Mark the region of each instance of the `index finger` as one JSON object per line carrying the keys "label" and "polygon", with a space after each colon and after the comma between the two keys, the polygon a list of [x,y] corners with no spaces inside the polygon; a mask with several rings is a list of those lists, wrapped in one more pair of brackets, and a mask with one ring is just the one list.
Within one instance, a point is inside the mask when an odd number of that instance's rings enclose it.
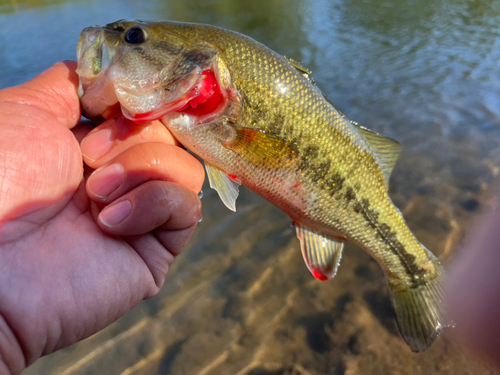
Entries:
{"label": "index finger", "polygon": [[44,72],[27,82],[17,86],[0,90],[0,102],[15,103],[37,108],[42,110],[58,121],[62,125],[68,128],[72,128],[80,121],[81,113],[78,92],[79,78],[76,72],[77,65],[76,61],[64,61],[56,64]]}

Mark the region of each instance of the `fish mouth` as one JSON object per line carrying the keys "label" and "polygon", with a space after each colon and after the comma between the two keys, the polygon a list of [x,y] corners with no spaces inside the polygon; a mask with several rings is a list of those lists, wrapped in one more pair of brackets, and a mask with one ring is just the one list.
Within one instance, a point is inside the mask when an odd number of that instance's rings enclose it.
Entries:
{"label": "fish mouth", "polygon": [[115,58],[116,50],[109,47],[105,41],[104,29],[97,27],[90,27],[84,29],[80,35],[77,49],[78,65],[76,72],[79,76],[79,82],[78,93],[82,108],[82,112],[84,116],[90,119],[98,117],[108,108],[116,104],[118,100],[112,80],[108,79],[108,72]]}
{"label": "fish mouth", "polygon": [[77,49],[78,66],[77,71],[79,75],[87,78],[94,77],[101,73],[102,67],[102,58],[103,52],[102,47],[104,39],[103,30],[100,28],[89,27],[84,29],[81,33],[79,39]]}
{"label": "fish mouth", "polygon": [[170,83],[166,90],[162,85],[162,81],[166,79],[177,65],[177,61],[147,79],[142,79],[137,81],[129,80],[117,73],[113,65],[119,57],[117,53],[119,46],[111,47],[106,39],[106,34],[109,30],[99,27],[88,27],[81,32],[77,48],[78,66],[76,71],[79,76],[79,83],[78,94],[80,99],[83,115],[90,119],[96,119],[102,115],[116,114],[120,109],[124,116],[136,122],[151,121],[162,117],[167,113],[175,111],[185,106],[191,100],[199,95],[197,88],[203,78],[201,68],[195,68],[190,72]]}
{"label": "fish mouth", "polygon": [[195,118],[197,122],[205,122],[221,111],[227,103],[228,93],[222,90],[217,65],[213,61],[208,65],[202,64],[193,66],[191,70],[184,71],[182,75],[174,74],[181,61],[182,55],[171,61],[162,69],[130,80],[121,58],[122,49],[115,38],[114,31],[99,27],[88,27],[81,32],[77,48],[79,84],[78,93],[80,99],[83,115],[90,119],[96,119],[102,116],[108,118],[121,112],[123,116],[137,123],[157,120],[172,112],[184,113]]}

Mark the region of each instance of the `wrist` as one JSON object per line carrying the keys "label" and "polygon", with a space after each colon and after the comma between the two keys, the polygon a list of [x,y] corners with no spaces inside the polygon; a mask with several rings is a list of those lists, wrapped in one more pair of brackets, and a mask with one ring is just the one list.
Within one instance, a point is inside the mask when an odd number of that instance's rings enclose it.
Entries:
{"label": "wrist", "polygon": [[2,315],[0,313],[0,375],[17,375],[26,368],[24,355],[18,340]]}

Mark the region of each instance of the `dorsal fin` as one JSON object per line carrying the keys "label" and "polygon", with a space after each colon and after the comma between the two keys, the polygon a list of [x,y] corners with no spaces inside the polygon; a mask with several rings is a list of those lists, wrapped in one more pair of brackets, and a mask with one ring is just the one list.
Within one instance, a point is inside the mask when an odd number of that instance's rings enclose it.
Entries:
{"label": "dorsal fin", "polygon": [[315,86],[317,86],[311,75],[312,73],[311,71],[306,68],[303,67],[300,62],[292,58],[285,56],[284,55],[285,58],[291,66],[297,70],[301,75],[309,81]]}
{"label": "dorsal fin", "polygon": [[400,144],[394,139],[381,135],[359,125],[356,122],[350,121],[360,132],[367,142],[377,162],[381,168],[387,182],[388,182],[392,171],[402,149]]}

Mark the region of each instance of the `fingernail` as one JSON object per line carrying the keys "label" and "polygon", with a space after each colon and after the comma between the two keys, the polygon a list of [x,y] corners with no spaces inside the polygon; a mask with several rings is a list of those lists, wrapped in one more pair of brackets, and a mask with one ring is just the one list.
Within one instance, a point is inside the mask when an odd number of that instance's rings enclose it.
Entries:
{"label": "fingernail", "polygon": [[109,227],[115,226],[120,223],[128,217],[131,212],[132,208],[130,201],[124,200],[106,207],[99,215],[100,221],[105,225]]}
{"label": "fingernail", "polygon": [[119,163],[115,163],[101,169],[96,170],[89,178],[87,183],[90,191],[96,196],[104,200],[107,197],[119,187],[123,182],[125,178],[125,172],[123,167]]}
{"label": "fingernail", "polygon": [[103,129],[89,135],[82,141],[81,148],[83,156],[91,161],[95,161],[105,155],[110,149],[113,143],[112,140],[112,133],[111,129]]}

